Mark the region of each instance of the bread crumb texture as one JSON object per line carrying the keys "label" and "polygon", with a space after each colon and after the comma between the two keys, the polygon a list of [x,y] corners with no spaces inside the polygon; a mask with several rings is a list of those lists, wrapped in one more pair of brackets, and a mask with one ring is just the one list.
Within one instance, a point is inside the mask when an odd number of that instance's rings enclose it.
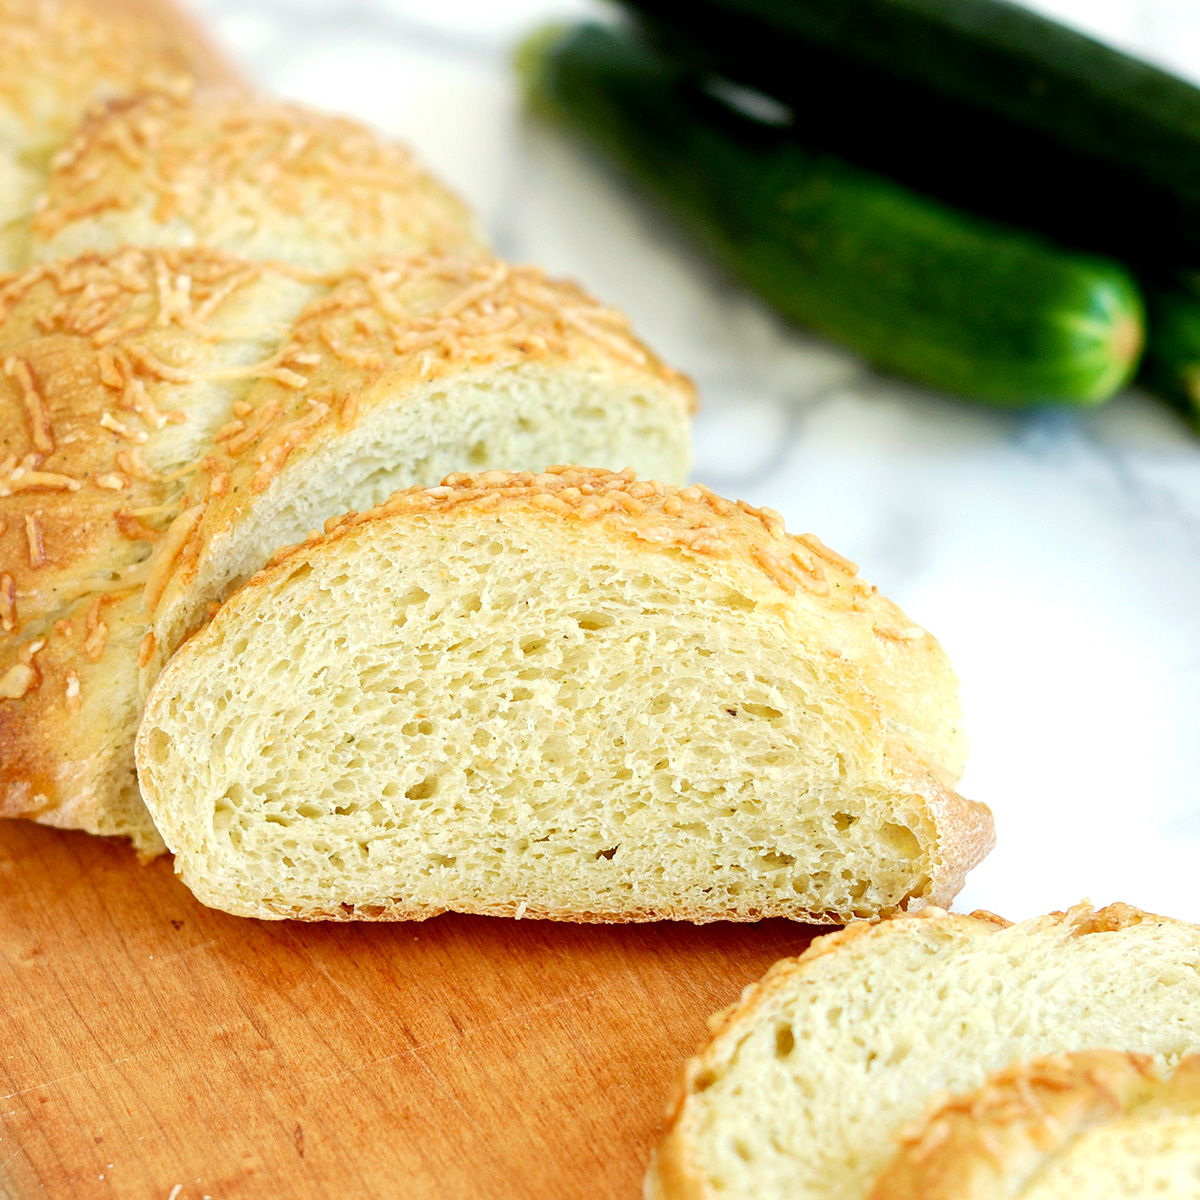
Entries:
{"label": "bread crumb texture", "polygon": [[936,642],[860,579],[854,566],[813,538],[787,535],[777,513],[727,501],[702,487],[672,487],[621,473],[561,466],[542,473],[451,474],[440,487],[403,490],[377,509],[335,520],[244,585],[174,657],[151,694],[137,749],[143,793],[188,885],[204,902],[238,913],[272,917],[423,918],[445,910],[582,920],[753,919],[774,914],[826,922],[948,899],[991,841],[990,813],[958,797],[938,780],[957,771],[960,736],[941,722],[956,710],[954,679]]}
{"label": "bread crumb texture", "polygon": [[425,171],[407,149],[350,120],[319,114],[298,106],[237,95],[209,94],[196,99],[158,92],[117,100],[91,113],[77,134],[55,158],[45,196],[30,227],[34,259],[60,258],[127,245],[210,245],[253,259],[279,260],[320,272],[342,270],[367,257],[416,249],[482,253],[482,239],[466,206]]}
{"label": "bread crumb texture", "polygon": [[[730,1009],[716,1016],[709,1045],[686,1066],[668,1111],[668,1128],[646,1180],[650,1198],[738,1196],[800,1200],[863,1200],[1033,1198],[1195,1195],[1199,1152],[1196,1054],[1200,1049],[1200,928],[1119,905],[1097,911],[1086,905],[1013,925],[930,910],[879,922],[859,922],[815,942],[803,956],[778,963]],[[1158,1080],[1186,1059],[1166,1085]]]}
{"label": "bread crumb texture", "polygon": [[482,258],[393,257],[329,278],[208,249],[158,248],[87,254],[0,280],[0,812],[100,832],[128,834],[146,850],[161,846],[134,784],[132,746],[144,686],[197,614],[264,563],[273,550],[331,516],[474,462],[539,467],[565,455],[613,452],[672,474],[687,470],[689,386],[643,351],[622,321],[572,287]]}

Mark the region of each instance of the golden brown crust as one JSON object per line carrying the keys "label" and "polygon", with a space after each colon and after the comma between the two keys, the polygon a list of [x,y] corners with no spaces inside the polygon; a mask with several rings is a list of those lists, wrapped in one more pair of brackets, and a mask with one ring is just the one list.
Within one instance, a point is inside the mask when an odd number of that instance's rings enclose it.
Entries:
{"label": "golden brown crust", "polygon": [[1077,906],[1066,913],[1053,915],[1061,916],[1072,924],[1072,935],[1078,937],[1097,933],[1114,932],[1145,923],[1155,923],[1164,919],[1122,902],[1117,902],[1098,910],[1091,910],[1089,906]]}
{"label": "golden brown crust", "polygon": [[[66,263],[48,263],[0,284],[0,489],[4,526],[0,534],[0,553],[15,586],[15,612],[6,614],[4,632],[13,635],[96,585],[96,577],[119,578],[145,561],[178,512],[182,485],[166,478],[146,458],[156,442],[187,421],[187,414],[172,405],[168,385],[200,379],[213,349],[231,336],[210,321],[220,308],[258,278],[261,269],[216,251],[128,251],[107,258],[93,255]],[[278,369],[275,359],[241,371],[248,376]]]}
{"label": "golden brown crust", "polygon": [[93,103],[147,89],[182,94],[193,85],[188,54],[175,37],[156,23],[111,11],[109,7],[68,0],[0,0],[0,110],[8,109],[18,141],[14,150],[53,150],[65,140]]}
{"label": "golden brown crust", "polygon": [[415,249],[477,253],[482,245],[472,217],[462,202],[425,172],[407,149],[354,122],[277,102],[211,93],[195,99],[158,93],[123,98],[93,112],[56,159],[42,206],[30,225],[37,257],[57,256],[56,235],[78,221],[91,245],[101,236],[145,244],[166,240],[218,246],[255,258],[279,258],[317,270],[339,269],[373,255]]}
{"label": "golden brown crust", "polygon": [[1147,1111],[1157,1111],[1162,1110],[1180,1114],[1200,1115],[1200,1054],[1193,1054],[1182,1059],[1165,1083],[1147,1103]]}
{"label": "golden brown crust", "polygon": [[916,753],[910,745],[893,738],[888,744],[888,757],[896,776],[899,791],[912,790],[920,797],[937,840],[936,867],[925,888],[916,890],[908,907],[915,909],[925,904],[937,908],[949,905],[961,889],[967,873],[990,853],[995,844],[995,827],[991,812],[986,806],[965,798],[943,783],[948,771],[938,771]]}
{"label": "golden brown crust", "polygon": [[1195,1112],[1200,1104],[1200,1055],[1186,1060],[1166,1084],[1149,1056],[1106,1050],[1088,1050],[1045,1057],[996,1072],[978,1089],[935,1104],[924,1119],[896,1134],[902,1148],[876,1179],[867,1200],[1007,1200],[1085,1132],[1120,1117],[1145,1110]]}
{"label": "golden brown crust", "polygon": [[[349,513],[326,522],[324,534],[277,552],[268,570],[328,539],[336,539],[363,525],[418,514],[528,512],[582,524],[597,522],[606,532],[654,547],[669,547],[692,557],[723,562],[757,577],[758,590],[771,590],[809,604],[822,604],[842,611],[867,614],[871,624],[894,617],[888,609],[881,615],[867,608],[878,591],[858,578],[857,567],[824,546],[812,535],[788,534],[778,512],[724,499],[702,485],[676,487],[638,478],[633,471],[563,465],[548,468],[544,473],[498,471],[450,474],[438,488],[415,487],[399,491],[382,504],[364,513]],[[908,622],[909,641],[926,634]]]}
{"label": "golden brown crust", "polygon": [[994,913],[987,910],[978,909],[971,912],[969,916],[974,919],[988,921],[996,925],[1000,928],[1007,928],[1012,925],[1012,922]]}
{"label": "golden brown crust", "polygon": [[226,55],[219,50],[195,21],[169,0],[86,0],[87,5],[110,21],[116,18],[136,22],[159,31],[160,36],[169,41],[172,48],[182,59],[186,69],[200,86],[243,86],[245,80]]}
{"label": "golden brown crust", "polygon": [[[128,729],[118,737],[119,723],[137,719],[125,708],[136,701],[136,654],[148,626],[139,598],[155,549],[169,542],[172,523],[180,519],[189,463],[163,470],[165,447],[193,418],[177,405],[180,382],[209,375],[208,361],[236,332],[223,332],[220,315],[258,280],[263,269],[215,251],[132,251],[47,264],[0,283],[0,644],[0,812],[100,831],[106,822],[103,777],[126,789],[131,761]],[[275,370],[275,361],[238,369],[244,374]],[[133,606],[121,600],[133,589],[139,599]]]}
{"label": "golden brown crust", "polygon": [[28,657],[35,674],[35,685],[23,698],[0,701],[0,816],[29,818],[51,826],[129,837],[142,854],[160,853],[164,847],[139,798],[130,746],[137,713],[137,652],[146,624],[139,586],[83,598],[54,622],[47,635],[17,646],[16,665]]}
{"label": "golden brown crust", "polygon": [[[668,921],[688,921],[699,924],[717,921],[753,923],[779,914],[747,910],[714,911],[710,909],[651,908],[612,910],[563,909],[515,901],[506,903],[472,906],[456,906],[452,911],[470,915],[519,920],[547,920],[571,924],[623,924]],[[256,919],[278,919],[313,921],[424,921],[450,910],[424,905],[415,906],[401,902],[364,905],[345,903],[323,907],[292,907],[267,901],[251,915]]]}

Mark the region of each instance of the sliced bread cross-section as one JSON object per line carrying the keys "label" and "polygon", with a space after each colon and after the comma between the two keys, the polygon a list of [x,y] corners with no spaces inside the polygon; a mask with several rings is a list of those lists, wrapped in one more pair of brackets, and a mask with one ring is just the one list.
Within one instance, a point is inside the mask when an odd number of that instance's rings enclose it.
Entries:
{"label": "sliced bread cross-section", "polygon": [[441,487],[409,490],[285,553],[238,591],[173,658],[151,693],[137,748],[142,792],[187,884],[204,902],[244,916],[421,919],[444,910],[593,921],[754,919],[778,915],[823,922],[947,901],[992,842],[990,813],[951,791],[965,753],[953,675],[939,645],[816,538],[787,535],[777,513],[727,501],[701,487],[675,488],[617,473],[563,467],[544,473],[450,475]]}

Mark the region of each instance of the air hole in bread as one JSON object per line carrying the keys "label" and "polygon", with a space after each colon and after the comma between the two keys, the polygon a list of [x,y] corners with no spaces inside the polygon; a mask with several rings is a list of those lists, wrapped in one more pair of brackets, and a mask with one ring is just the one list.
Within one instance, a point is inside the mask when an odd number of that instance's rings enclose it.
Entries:
{"label": "air hole in bread", "polygon": [[776,1026],[775,1037],[775,1058],[782,1060],[787,1059],[795,1048],[795,1038],[792,1026],[787,1023],[781,1023]]}
{"label": "air hole in bread", "polygon": [[921,853],[920,841],[912,830],[906,826],[894,823],[885,823],[881,826],[880,837],[899,854],[906,858],[915,859],[919,857]]}
{"label": "air hole in bread", "polygon": [[431,798],[437,793],[439,782],[439,776],[428,776],[406,790],[404,795],[411,800],[422,800]]}
{"label": "air hole in bread", "polygon": [[794,865],[796,860],[794,855],[785,854],[772,851],[760,856],[759,862],[768,869],[775,870],[782,869]]}
{"label": "air hole in bread", "polygon": [[600,612],[577,614],[574,618],[580,629],[586,632],[591,632],[610,627],[615,623],[615,618],[612,614]]}

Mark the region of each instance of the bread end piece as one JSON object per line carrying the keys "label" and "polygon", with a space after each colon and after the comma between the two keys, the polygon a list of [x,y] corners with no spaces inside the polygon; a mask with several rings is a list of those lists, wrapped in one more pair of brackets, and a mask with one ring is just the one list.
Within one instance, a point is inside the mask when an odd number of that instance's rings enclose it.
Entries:
{"label": "bread end piece", "polygon": [[483,254],[484,241],[468,208],[422,168],[408,149],[350,120],[317,113],[298,106],[212,89],[195,97],[156,92],[121,98],[91,112],[71,141],[56,155],[44,197],[30,225],[31,252],[35,260],[66,258],[87,250],[112,250],[122,246],[213,246],[255,261],[276,261],[314,272],[344,271],[369,258],[415,250]]}

